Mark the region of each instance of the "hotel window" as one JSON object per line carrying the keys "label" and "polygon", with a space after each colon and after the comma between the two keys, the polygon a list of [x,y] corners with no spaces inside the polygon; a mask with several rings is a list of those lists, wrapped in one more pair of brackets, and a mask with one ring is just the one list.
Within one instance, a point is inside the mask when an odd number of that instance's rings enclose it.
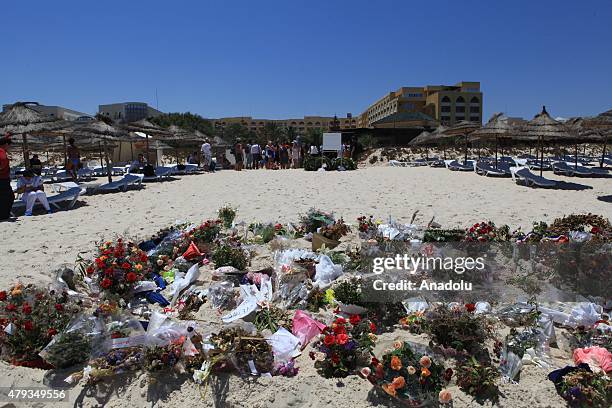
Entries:
{"label": "hotel window", "polygon": [[465,120],[465,117],[463,116],[456,116],[456,121],[461,121]]}
{"label": "hotel window", "polygon": [[456,99],[456,104],[464,104],[465,102],[464,98],[460,96]]}
{"label": "hotel window", "polygon": [[441,108],[441,112],[450,112],[450,106],[442,106]]}
{"label": "hotel window", "polygon": [[471,116],[470,119],[470,121],[477,122],[481,121],[479,120],[481,119],[477,116]]}
{"label": "hotel window", "polygon": [[441,101],[442,104],[450,104],[451,102],[450,98],[448,96],[444,96]]}
{"label": "hotel window", "polygon": [[465,106],[456,106],[456,112],[465,112]]}
{"label": "hotel window", "polygon": [[476,97],[472,97],[470,101],[471,104],[479,104],[480,102],[480,100]]}
{"label": "hotel window", "polygon": [[480,113],[480,107],[478,106],[470,106],[470,113]]}

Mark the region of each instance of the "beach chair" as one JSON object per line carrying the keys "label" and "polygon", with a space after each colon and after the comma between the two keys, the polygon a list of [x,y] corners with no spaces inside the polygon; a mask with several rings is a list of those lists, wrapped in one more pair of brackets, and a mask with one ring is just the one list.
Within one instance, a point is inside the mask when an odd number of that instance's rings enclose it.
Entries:
{"label": "beach chair", "polygon": [[478,161],[476,165],[476,172],[481,175],[488,176],[507,177],[511,176],[510,167],[507,163],[499,163],[496,169],[494,165],[492,165],[486,162],[482,162]]}
{"label": "beach chair", "polygon": [[448,161],[445,161],[445,164],[448,169],[452,171],[476,171],[476,163],[473,161],[468,161],[464,163],[460,163],[456,160],[452,160]]}
{"label": "beach chair", "polygon": [[[66,209],[71,209],[73,208],[81,193],[81,188],[75,187],[76,188],[71,188],[58,194],[48,197],[47,198],[49,204],[59,210],[62,210],[62,205],[66,205]],[[14,202],[11,212],[14,214],[16,210],[20,210],[26,208],[25,202],[20,199]],[[38,200],[35,204],[35,207],[42,205]]]}
{"label": "beach chair", "polygon": [[63,182],[59,183],[54,183],[50,186],[54,192],[58,193],[69,190],[73,188],[78,188],[81,190],[81,194],[85,194],[86,192],[86,188],[84,188],[80,185],[74,182]]}
{"label": "beach chair", "polygon": [[518,184],[522,183],[529,187],[533,187],[535,186],[545,188],[553,188],[557,186],[557,182],[537,175],[533,173],[526,167],[510,167],[511,175],[513,180]]}
{"label": "beach chair", "polygon": [[565,162],[556,162],[552,164],[553,172],[557,174],[565,175],[570,177],[575,175],[580,176],[588,176],[593,174],[590,168],[585,167],[580,165],[576,166],[574,165],[570,165]]}
{"label": "beach chair", "polygon": [[172,167],[169,167],[159,166],[155,168],[155,176],[150,176],[148,177],[144,176],[142,180],[143,182],[156,181],[161,181],[169,179],[172,175],[174,170]]}
{"label": "beach chair", "polygon": [[140,174],[127,174],[119,180],[101,185],[95,188],[95,193],[102,192],[127,191],[131,187],[141,187],[144,176]]}
{"label": "beach chair", "polygon": [[397,160],[389,160],[389,161],[388,165],[392,167],[404,167],[408,164],[406,162],[402,162]]}

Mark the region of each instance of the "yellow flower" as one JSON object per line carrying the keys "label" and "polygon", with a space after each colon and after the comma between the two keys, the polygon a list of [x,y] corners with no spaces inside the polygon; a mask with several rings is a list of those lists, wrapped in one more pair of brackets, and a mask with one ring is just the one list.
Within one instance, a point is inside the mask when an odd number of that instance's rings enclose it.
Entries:
{"label": "yellow flower", "polygon": [[324,299],[326,303],[331,304],[332,304],[335,299],[334,294],[334,290],[332,289],[327,289],[325,292]]}

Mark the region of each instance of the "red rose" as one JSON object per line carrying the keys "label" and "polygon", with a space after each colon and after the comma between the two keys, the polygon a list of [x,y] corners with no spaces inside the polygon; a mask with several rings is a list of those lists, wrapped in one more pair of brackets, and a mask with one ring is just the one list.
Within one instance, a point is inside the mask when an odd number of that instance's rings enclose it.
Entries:
{"label": "red rose", "polygon": [[375,366],[379,364],[380,362],[376,357],[372,357],[371,362],[371,364]]}
{"label": "red rose", "polygon": [[11,303],[6,306],[6,310],[10,312],[13,312],[17,310],[17,309],[16,305],[15,305]]}
{"label": "red rose", "polygon": [[468,312],[474,312],[476,308],[475,304],[473,303],[468,303],[470,304],[465,304],[465,307]]}
{"label": "red rose", "polygon": [[1,291],[0,294],[0,301],[5,301],[7,299],[7,295],[6,291]]}
{"label": "red rose", "polygon": [[27,303],[23,305],[22,310],[24,314],[30,314],[32,311],[32,307],[28,304]]}
{"label": "red rose", "polygon": [[324,344],[329,347],[330,346],[334,345],[335,341],[335,336],[333,335],[326,335],[324,339]]}
{"label": "red rose", "polygon": [[347,334],[341,333],[343,334],[338,334],[336,337],[337,343],[340,345],[344,345],[348,342],[349,338]]}
{"label": "red rose", "polygon": [[112,284],[112,280],[108,278],[104,278],[101,283],[101,286],[105,289],[109,288]]}
{"label": "red rose", "polygon": [[93,266],[89,266],[86,270],[86,273],[89,275],[93,274],[94,270]]}
{"label": "red rose", "polygon": [[42,293],[37,293],[36,295],[36,299],[40,301],[41,300],[44,298],[44,294]]}
{"label": "red rose", "polygon": [[333,328],[334,333],[337,334],[341,334],[346,333],[346,329],[344,326],[340,325],[334,325]]}
{"label": "red rose", "polygon": [[113,276],[114,271],[112,267],[108,267],[110,268],[105,269],[104,274],[109,277]]}
{"label": "red rose", "polygon": [[57,330],[53,328],[49,328],[47,332],[47,336],[51,337],[52,336],[56,335],[57,334]]}
{"label": "red rose", "polygon": [[349,319],[349,322],[353,325],[357,325],[361,320],[360,316],[358,315],[351,315]]}
{"label": "red rose", "polygon": [[99,268],[103,268],[105,267],[105,263],[100,258],[96,258],[95,261],[97,267]]}
{"label": "red rose", "polygon": [[122,268],[126,270],[127,270],[131,269],[131,265],[127,262],[125,262],[122,264]]}
{"label": "red rose", "polygon": [[375,333],[377,329],[375,324],[372,321],[370,324],[370,331],[373,333]]}
{"label": "red rose", "polygon": [[132,283],[136,281],[138,277],[134,272],[128,272],[126,276],[126,280],[127,282]]}
{"label": "red rose", "polygon": [[344,317],[340,317],[336,319],[335,323],[340,324],[346,324],[346,319],[342,318]]}
{"label": "red rose", "polygon": [[336,365],[339,364],[340,360],[339,356],[335,354],[334,353],[331,357],[331,359],[332,363]]}
{"label": "red rose", "polygon": [[33,330],[34,326],[32,322],[32,321],[29,320],[24,322],[24,326],[23,326],[26,331],[30,331]]}
{"label": "red rose", "polygon": [[140,260],[140,261],[144,263],[145,262],[147,262],[148,258],[148,256],[147,255],[143,253],[142,255],[141,253]]}
{"label": "red rose", "polygon": [[63,305],[58,303],[54,305],[56,306],[55,307],[56,311],[60,312],[63,311]]}

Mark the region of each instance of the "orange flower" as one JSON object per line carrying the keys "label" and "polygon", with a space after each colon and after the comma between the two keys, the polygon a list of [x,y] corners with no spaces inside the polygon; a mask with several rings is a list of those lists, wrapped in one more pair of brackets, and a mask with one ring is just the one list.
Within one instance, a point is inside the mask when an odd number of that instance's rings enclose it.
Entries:
{"label": "orange flower", "polygon": [[397,396],[397,392],[395,388],[392,384],[383,384],[382,387],[383,390],[388,394],[393,397],[395,397]]}
{"label": "orange flower", "polygon": [[421,370],[421,376],[423,377],[427,377],[431,375],[431,372],[427,369],[429,368],[423,367]]}
{"label": "orange flower", "polygon": [[21,283],[17,283],[13,288],[11,291],[11,295],[13,296],[17,296],[21,295],[23,286]]}
{"label": "orange flower", "polygon": [[419,361],[420,365],[425,368],[429,368],[431,365],[431,360],[429,356],[424,355],[424,356],[421,357]]}
{"label": "orange flower", "polygon": [[404,377],[400,376],[399,377],[395,377],[392,382],[393,387],[396,389],[400,389],[404,387],[405,386],[405,382]]}
{"label": "orange flower", "polygon": [[392,369],[397,371],[401,369],[402,368],[402,364],[400,358],[396,356],[392,356],[390,364]]}

